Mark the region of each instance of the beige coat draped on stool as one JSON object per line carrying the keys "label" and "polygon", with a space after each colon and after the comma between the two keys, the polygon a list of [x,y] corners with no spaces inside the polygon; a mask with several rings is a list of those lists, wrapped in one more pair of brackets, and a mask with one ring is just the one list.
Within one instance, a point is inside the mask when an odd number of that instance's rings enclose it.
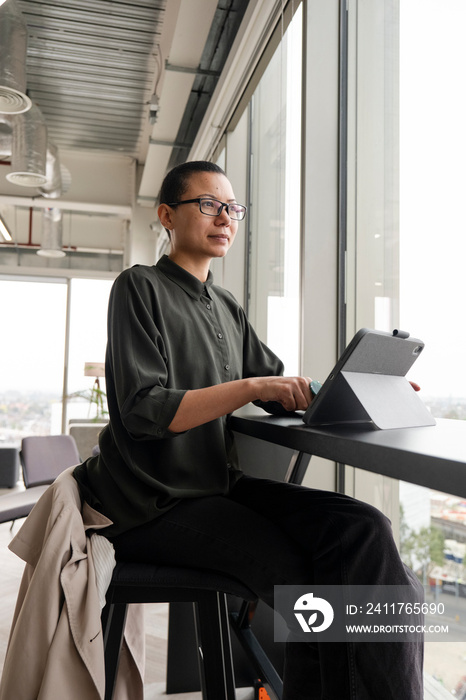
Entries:
{"label": "beige coat draped on stool", "polygon": [[[0,688],[0,700],[103,700],[105,689],[104,656],[100,618],[101,612],[94,559],[88,533],[108,526],[110,521],[85,503],[81,506],[79,491],[71,468],[62,473],[42,496],[9,546],[26,564],[18,596]],[[115,696],[116,700],[143,700],[144,635],[141,606],[130,606],[125,634],[126,642],[122,654]]]}

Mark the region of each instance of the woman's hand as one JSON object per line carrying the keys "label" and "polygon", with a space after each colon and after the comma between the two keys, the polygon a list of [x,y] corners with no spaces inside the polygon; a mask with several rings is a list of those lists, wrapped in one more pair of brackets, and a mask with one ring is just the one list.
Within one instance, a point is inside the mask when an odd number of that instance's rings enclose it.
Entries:
{"label": "woman's hand", "polygon": [[236,380],[196,390],[187,390],[169,427],[172,432],[182,432],[230,413],[250,402],[258,400],[265,402],[278,402],[288,411],[305,410],[312,400],[309,377],[292,377],[268,376]]}
{"label": "woman's hand", "polygon": [[271,376],[269,377],[257,377],[252,380],[254,382],[256,397],[254,400],[259,400],[263,402],[277,402],[281,404],[285,410],[289,411],[304,410],[308,407],[312,399],[310,388],[311,379],[308,377],[293,377]]}

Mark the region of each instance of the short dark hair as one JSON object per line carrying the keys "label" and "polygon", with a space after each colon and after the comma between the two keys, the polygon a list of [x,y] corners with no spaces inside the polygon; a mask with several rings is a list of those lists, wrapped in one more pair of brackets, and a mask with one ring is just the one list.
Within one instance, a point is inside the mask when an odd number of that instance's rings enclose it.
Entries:
{"label": "short dark hair", "polygon": [[192,174],[203,172],[211,172],[226,175],[222,168],[214,163],[207,161],[188,161],[177,166],[168,172],[163,181],[160,192],[159,204],[168,204],[179,201],[188,188],[188,181]]}

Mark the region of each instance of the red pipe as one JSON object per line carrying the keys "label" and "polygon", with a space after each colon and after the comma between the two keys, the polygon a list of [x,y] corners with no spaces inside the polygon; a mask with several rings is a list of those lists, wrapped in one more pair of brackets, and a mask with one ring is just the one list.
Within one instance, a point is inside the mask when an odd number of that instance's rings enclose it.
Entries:
{"label": "red pipe", "polygon": [[28,244],[31,245],[32,245],[32,227],[33,213],[33,209],[34,208],[30,207],[29,212],[29,227]]}
{"label": "red pipe", "polygon": [[[0,245],[7,245],[11,247],[28,248],[41,248],[40,244],[36,244],[32,242],[32,234],[33,212],[33,207],[29,207],[29,220],[28,243],[16,243],[9,241],[0,241]],[[74,246],[67,246],[66,249],[76,251],[78,247]]]}

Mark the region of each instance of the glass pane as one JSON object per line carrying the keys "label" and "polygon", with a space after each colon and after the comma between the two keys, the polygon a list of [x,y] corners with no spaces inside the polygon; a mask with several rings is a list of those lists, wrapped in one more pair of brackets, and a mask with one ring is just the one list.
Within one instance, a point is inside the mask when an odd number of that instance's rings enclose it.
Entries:
{"label": "glass pane", "polygon": [[390,332],[399,326],[399,183],[398,160],[399,138],[399,33],[398,0],[379,0],[369,3],[353,3],[350,15],[350,36],[348,152],[348,241],[346,274],[347,342],[362,326]]}
{"label": "glass pane", "polygon": [[448,626],[448,634],[436,641],[430,641],[425,644],[425,671],[453,696],[461,699],[466,697],[466,683],[464,662],[466,651],[465,621],[466,617],[466,541],[465,532],[466,502],[461,497],[436,492],[410,484],[400,483],[400,547],[402,558],[416,573],[425,586],[425,602],[444,606],[444,613],[432,622]]}
{"label": "glass pane", "polygon": [[[461,360],[466,352],[466,325],[462,311],[463,275],[466,241],[463,231],[463,164],[466,157],[466,97],[462,88],[466,51],[463,34],[466,17],[466,3],[462,0],[402,0],[400,6],[400,325],[425,341],[426,349],[411,373],[421,385],[423,399],[436,417],[466,419],[466,377]],[[445,604],[446,616],[452,625],[466,618],[465,523],[466,503],[463,499],[400,483],[401,525],[401,552],[425,584],[426,600],[439,600]],[[453,697],[466,698],[465,656],[466,644],[465,640],[453,643],[431,642],[426,645],[425,664],[427,673],[436,678]]]}
{"label": "glass pane", "polygon": [[61,432],[61,398],[63,390],[67,287],[64,279],[58,282],[42,281],[16,281],[3,278],[0,282],[0,297],[2,301],[2,341],[0,348],[0,440],[4,443],[19,445],[22,438],[29,435],[44,435]]}
{"label": "glass pane", "polygon": [[400,105],[400,325],[425,341],[426,350],[415,366],[416,380],[422,385],[423,397],[435,416],[466,419],[466,376],[461,360],[466,354],[466,324],[462,310],[464,287],[464,261],[466,257],[466,237],[464,233],[464,163],[466,159],[466,95],[463,89],[466,48],[463,34],[466,21],[466,3],[462,0],[401,0],[400,81],[401,86]]}
{"label": "glass pane", "polygon": [[70,334],[68,378],[67,420],[106,418],[106,405],[105,396],[100,392],[105,392],[105,379],[100,375],[96,383],[97,373],[85,375],[85,363],[97,364],[104,363],[107,334],[107,315],[108,299],[113,280],[73,279],[71,283]]}
{"label": "glass pane", "polygon": [[[363,325],[389,330],[399,327],[424,340],[427,347],[409,374],[422,385],[421,397],[437,417],[466,418],[466,375],[460,362],[466,350],[466,326],[461,312],[463,265],[466,244],[462,229],[462,164],[466,155],[465,125],[466,101],[462,87],[466,51],[462,31],[466,18],[466,3],[462,0],[379,0],[373,3],[354,3],[357,8],[357,49],[354,73],[357,137],[353,155],[355,172],[353,216],[355,231],[348,256],[350,289],[348,322],[352,332]],[[399,512],[390,508],[396,532],[399,528],[401,555],[425,584],[427,602],[437,599],[444,602],[450,622],[456,629],[466,616],[465,571],[466,530],[464,516],[466,508],[464,499],[435,493],[411,484],[392,484],[399,494]],[[440,683],[452,697],[466,698],[465,670],[466,640],[451,642],[430,642],[426,645],[425,670],[432,688]],[[370,478],[356,471],[367,492],[371,487]],[[426,697],[438,697],[433,690]],[[382,28],[382,41],[377,31]]]}
{"label": "glass pane", "polygon": [[301,115],[301,78],[302,12],[298,9],[253,96],[251,126],[252,132],[251,231],[250,286],[250,316],[259,334],[284,361],[287,374],[298,374],[299,366],[300,199]]}

